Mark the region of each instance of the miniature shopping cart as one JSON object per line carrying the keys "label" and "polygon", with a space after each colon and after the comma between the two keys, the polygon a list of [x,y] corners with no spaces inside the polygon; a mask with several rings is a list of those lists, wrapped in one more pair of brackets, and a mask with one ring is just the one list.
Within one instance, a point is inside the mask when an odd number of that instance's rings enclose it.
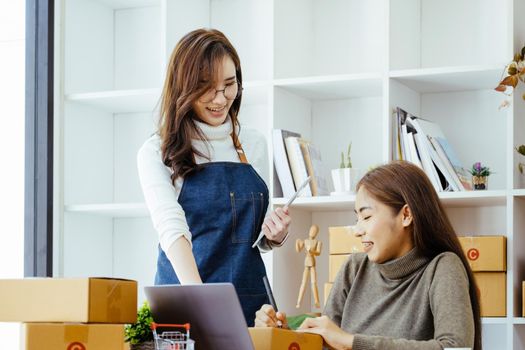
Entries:
{"label": "miniature shopping cart", "polygon": [[[150,325],[153,332],[155,345],[155,350],[194,350],[195,346],[194,347],[195,342],[190,338],[190,323],[182,324],[159,324],[154,322]],[[185,332],[177,331],[164,331],[160,334],[157,333],[157,328],[164,328],[168,329],[173,328],[185,329]]]}

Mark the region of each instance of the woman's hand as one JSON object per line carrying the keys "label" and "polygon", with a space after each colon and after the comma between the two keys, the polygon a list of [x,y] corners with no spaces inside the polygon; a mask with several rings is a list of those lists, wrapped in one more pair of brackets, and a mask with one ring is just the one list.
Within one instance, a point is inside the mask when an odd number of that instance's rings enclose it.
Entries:
{"label": "woman's hand", "polygon": [[265,218],[262,225],[262,230],[268,240],[275,244],[281,244],[285,238],[288,231],[289,226],[291,222],[291,217],[289,216],[288,207],[278,208],[270,213],[270,215]]}
{"label": "woman's hand", "polygon": [[307,318],[296,331],[318,334],[322,336],[325,342],[331,349],[344,350],[351,350],[353,345],[353,335],[345,332],[335,324],[326,316],[314,318]]}
{"label": "woman's hand", "polygon": [[276,313],[272,306],[265,303],[256,313],[255,323],[255,327],[280,327],[288,329],[288,326],[285,313],[281,312]]}

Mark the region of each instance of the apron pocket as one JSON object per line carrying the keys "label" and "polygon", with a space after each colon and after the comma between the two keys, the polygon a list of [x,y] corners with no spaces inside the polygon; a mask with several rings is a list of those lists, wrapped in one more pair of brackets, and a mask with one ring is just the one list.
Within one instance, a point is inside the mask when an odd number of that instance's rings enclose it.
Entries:
{"label": "apron pocket", "polygon": [[230,192],[230,196],[232,215],[232,221],[231,242],[235,244],[244,243],[250,243],[255,240],[261,228],[260,226],[262,223],[261,217],[263,209],[264,198],[263,193],[259,192],[240,193],[236,192]]}

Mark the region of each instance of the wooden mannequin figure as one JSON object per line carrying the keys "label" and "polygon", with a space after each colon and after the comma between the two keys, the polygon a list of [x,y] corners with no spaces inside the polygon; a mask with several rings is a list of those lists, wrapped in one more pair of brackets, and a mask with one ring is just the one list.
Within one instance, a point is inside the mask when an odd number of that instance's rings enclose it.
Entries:
{"label": "wooden mannequin figure", "polygon": [[305,267],[296,307],[299,308],[305,291],[309,275],[310,275],[311,285],[316,307],[320,307],[319,296],[317,285],[316,271],[315,267],[316,265],[315,256],[319,256],[321,254],[322,242],[318,241],[316,238],[320,228],[316,225],[311,225],[309,232],[309,238],[304,240],[298,239],[296,241],[296,251],[301,252],[304,246],[306,252],[305,263],[304,262]]}

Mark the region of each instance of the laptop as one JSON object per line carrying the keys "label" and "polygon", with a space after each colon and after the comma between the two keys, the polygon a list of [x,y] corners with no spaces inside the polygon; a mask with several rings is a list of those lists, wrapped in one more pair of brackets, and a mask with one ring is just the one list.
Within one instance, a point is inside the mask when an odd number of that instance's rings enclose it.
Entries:
{"label": "laptop", "polygon": [[190,338],[194,340],[196,349],[218,350],[231,349],[253,350],[254,348],[235,288],[231,283],[209,283],[211,284],[145,286],[145,293],[149,303],[154,321],[158,323],[179,324],[190,323]]}

